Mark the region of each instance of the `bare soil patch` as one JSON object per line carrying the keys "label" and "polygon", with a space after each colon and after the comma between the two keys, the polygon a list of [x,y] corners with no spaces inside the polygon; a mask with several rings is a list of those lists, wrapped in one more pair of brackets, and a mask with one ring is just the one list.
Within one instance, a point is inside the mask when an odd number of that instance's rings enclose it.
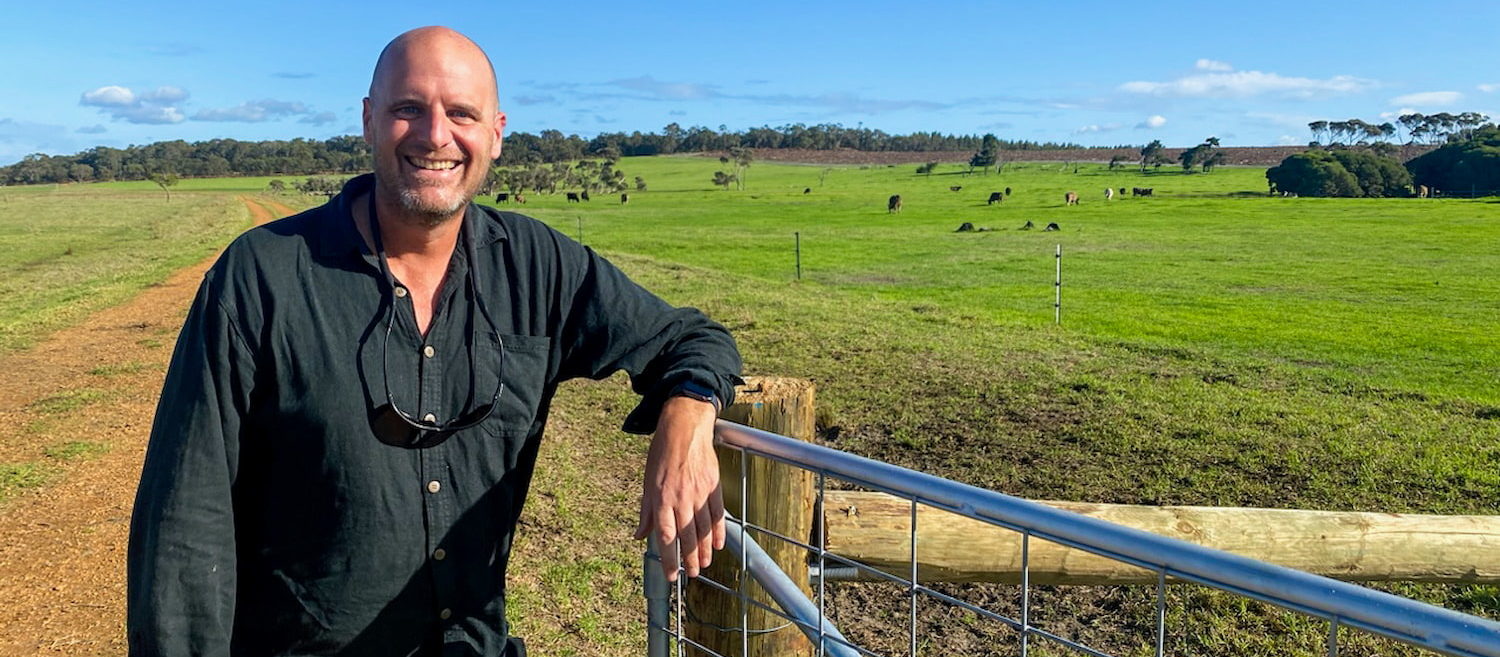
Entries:
{"label": "bare soil patch", "polygon": [[[45,473],[48,484],[16,493],[0,507],[0,617],[0,655],[79,655],[124,654],[125,549],[132,502],[161,383],[180,325],[201,278],[215,257],[179,271],[124,304],[98,312],[79,324],[60,331],[30,350],[0,356],[0,455],[0,464],[32,463]],[[293,210],[279,203],[241,198],[257,225]]]}

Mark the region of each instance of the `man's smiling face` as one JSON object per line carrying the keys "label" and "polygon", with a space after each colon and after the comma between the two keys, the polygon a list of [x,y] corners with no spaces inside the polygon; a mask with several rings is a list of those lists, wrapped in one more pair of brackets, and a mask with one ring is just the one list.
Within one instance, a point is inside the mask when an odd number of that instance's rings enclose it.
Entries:
{"label": "man's smiling face", "polygon": [[364,135],[374,153],[378,195],[430,226],[458,216],[482,185],[492,161],[499,156],[505,116],[498,112],[493,72],[482,52],[471,42],[455,33],[435,29],[409,33],[410,39],[396,42],[383,54],[364,105]]}

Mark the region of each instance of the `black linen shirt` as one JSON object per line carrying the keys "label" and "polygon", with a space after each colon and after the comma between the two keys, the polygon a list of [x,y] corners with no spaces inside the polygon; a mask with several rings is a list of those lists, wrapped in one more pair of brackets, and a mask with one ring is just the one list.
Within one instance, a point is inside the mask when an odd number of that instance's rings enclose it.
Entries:
{"label": "black linen shirt", "polygon": [[[625,420],[626,432],[652,432],[662,403],[677,385],[690,379],[731,400],[741,360],[725,329],[691,308],[674,308],[638,286],[593,252],[533,219],[470,204],[460,239],[475,239],[476,262],[456,247],[425,338],[417,329],[411,300],[398,281],[392,289],[352,222],[351,202],[372,190],[373,176],[357,177],[324,206],[248,231],[233,243],[205,277],[178,340],[155,419],[133,514],[128,559],[128,639],[132,655],[501,655],[508,639],[504,605],[506,564],[553,394],[559,381],[626,371],[643,399]],[[382,353],[387,348],[390,391],[401,410],[440,424],[489,401],[499,377],[505,387],[497,409],[485,422],[430,448],[410,449],[382,444],[371,431],[372,410],[386,403]],[[475,267],[495,328],[477,311],[465,276]],[[470,368],[471,329],[478,328],[474,368]],[[386,316],[393,308],[396,319],[387,345]]]}

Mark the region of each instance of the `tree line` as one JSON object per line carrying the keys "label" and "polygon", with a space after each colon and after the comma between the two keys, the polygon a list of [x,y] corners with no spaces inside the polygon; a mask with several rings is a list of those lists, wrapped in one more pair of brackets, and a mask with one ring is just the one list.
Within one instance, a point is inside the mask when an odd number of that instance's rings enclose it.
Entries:
{"label": "tree line", "polygon": [[[118,148],[99,146],[71,155],[31,154],[14,164],[0,168],[0,184],[8,185],[152,179],[153,174],[193,177],[346,174],[369,170],[371,150],[360,136],[347,135],[324,140],[298,139],[253,142],[225,139],[191,142],[176,140]],[[972,135],[951,135],[928,131],[896,136],[877,129],[830,124],[751,128],[743,131],[681,126],[673,122],[658,132],[604,133],[590,139],[549,129],[536,134],[522,132],[507,135],[502,156],[495,164],[509,167],[577,161],[593,157],[609,160],[625,156],[702,152],[725,152],[735,149],[789,149],[930,152],[980,149],[983,138]],[[989,145],[1011,150],[1050,150],[1079,147],[1068,143],[997,140]]]}
{"label": "tree line", "polygon": [[[1289,156],[1265,173],[1271,192],[1324,197],[1386,197],[1420,195],[1500,195],[1500,127],[1482,122],[1483,116],[1475,114],[1444,129],[1440,119],[1435,129],[1444,130],[1444,145],[1403,164],[1390,155],[1389,143],[1373,142],[1353,145],[1337,144]],[[1408,132],[1419,137],[1422,132]]]}

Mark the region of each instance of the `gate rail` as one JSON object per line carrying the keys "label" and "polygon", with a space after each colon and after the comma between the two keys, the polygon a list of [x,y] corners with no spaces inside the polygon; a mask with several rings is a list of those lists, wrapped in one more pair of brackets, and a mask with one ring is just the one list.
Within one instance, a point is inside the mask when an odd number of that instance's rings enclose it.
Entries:
{"label": "gate rail", "polygon": [[[1339,627],[1350,627],[1445,654],[1466,657],[1500,657],[1500,623],[1344,582],[1239,556],[1231,553],[1111,523],[900,467],[719,419],[715,433],[720,445],[803,469],[817,475],[819,509],[828,476],[911,500],[912,564],[908,581],[752,524],[731,527],[731,538],[738,539],[745,528],[802,546],[817,556],[818,606],[804,598],[794,606],[778,601],[790,613],[775,612],[800,628],[830,653],[847,653],[846,646],[863,654],[875,654],[848,643],[822,615],[821,578],[828,558],[907,587],[912,600],[912,647],[915,655],[916,597],[921,594],[962,606],[1021,630],[1023,655],[1030,636],[1042,637],[1091,655],[1104,654],[1031,625],[1028,618],[1029,580],[1026,565],[1030,538],[1043,539],[1157,572],[1156,655],[1164,654],[1166,578],[1172,577],[1268,603],[1329,621],[1327,654],[1337,655]],[[1022,586],[1021,619],[1013,619],[968,604],[922,586],[917,580],[917,507],[920,503],[1022,533]],[[666,585],[652,554],[647,557],[647,593]],[[651,619],[648,630],[654,647],[671,630],[664,617]],[[731,547],[744,558],[754,547],[754,540],[733,541]],[[764,564],[746,571],[763,583]],[[676,632],[681,650],[681,596]],[[802,615],[814,608],[813,621]],[[734,595],[732,588],[711,584]]]}

